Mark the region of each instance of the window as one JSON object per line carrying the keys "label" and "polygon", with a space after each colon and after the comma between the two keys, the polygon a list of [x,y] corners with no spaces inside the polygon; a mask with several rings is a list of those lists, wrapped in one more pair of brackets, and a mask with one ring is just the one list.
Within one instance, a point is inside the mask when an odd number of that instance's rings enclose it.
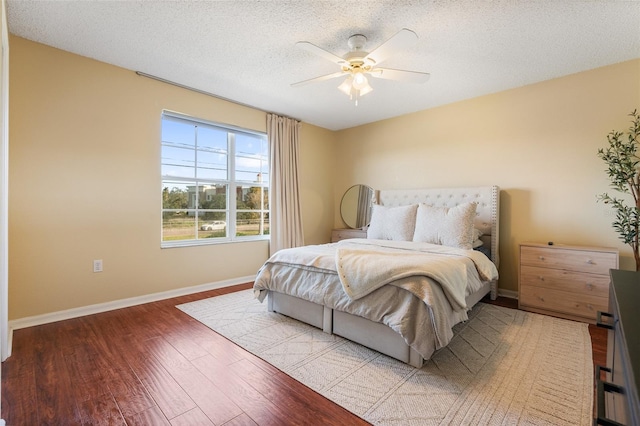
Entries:
{"label": "window", "polygon": [[162,189],[162,247],[246,240],[269,239],[269,212],[268,189],[269,185],[268,144],[265,134],[199,120],[172,113],[164,112],[162,116],[161,159]]}

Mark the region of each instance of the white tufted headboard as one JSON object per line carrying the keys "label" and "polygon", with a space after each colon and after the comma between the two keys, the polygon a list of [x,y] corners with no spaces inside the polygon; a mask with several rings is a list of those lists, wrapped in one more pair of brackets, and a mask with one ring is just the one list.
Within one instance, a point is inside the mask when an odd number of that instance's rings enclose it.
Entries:
{"label": "white tufted headboard", "polygon": [[491,258],[495,265],[499,267],[499,186],[485,186],[483,187],[469,187],[426,189],[392,190],[377,190],[374,198],[378,204],[386,206],[398,206],[422,203],[437,207],[454,207],[460,203],[477,202],[476,215],[474,226],[483,232],[483,240],[490,240]]}

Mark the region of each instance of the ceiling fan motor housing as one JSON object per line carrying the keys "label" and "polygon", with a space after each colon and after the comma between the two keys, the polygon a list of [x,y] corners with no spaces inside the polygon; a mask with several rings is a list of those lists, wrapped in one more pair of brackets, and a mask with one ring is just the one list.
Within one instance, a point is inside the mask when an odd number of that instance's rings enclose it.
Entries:
{"label": "ceiling fan motor housing", "polygon": [[361,50],[364,46],[367,40],[366,36],[365,36],[361,34],[355,34],[351,36],[350,36],[348,40],[348,45],[349,47],[352,51],[357,50]]}
{"label": "ceiling fan motor housing", "polygon": [[348,40],[348,44],[350,51],[344,55],[344,59],[350,64],[346,67],[351,69],[358,68],[363,68],[367,65],[372,66],[373,62],[365,64],[365,59],[369,52],[363,50],[365,44],[367,40],[366,36],[360,34],[356,34],[351,36]]}

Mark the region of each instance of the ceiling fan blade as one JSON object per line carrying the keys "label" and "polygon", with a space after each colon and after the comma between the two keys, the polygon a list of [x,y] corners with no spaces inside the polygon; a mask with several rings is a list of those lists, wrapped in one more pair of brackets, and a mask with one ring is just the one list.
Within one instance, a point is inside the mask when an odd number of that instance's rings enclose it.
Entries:
{"label": "ceiling fan blade", "polygon": [[417,34],[409,29],[403,28],[389,39],[371,52],[364,58],[366,64],[367,60],[372,60],[374,64],[378,64],[382,62],[397,51],[411,47],[418,39]]}
{"label": "ceiling fan blade", "polygon": [[291,87],[297,87],[312,83],[318,82],[342,76],[345,74],[342,70],[338,72],[334,73],[317,77],[291,84]]}
{"label": "ceiling fan blade", "polygon": [[324,58],[339,65],[345,64],[346,62],[344,59],[336,55],[313,44],[309,42],[304,41],[296,42],[296,46],[302,49],[315,54]]}
{"label": "ceiling fan blade", "polygon": [[400,81],[414,83],[424,83],[429,79],[430,75],[429,73],[405,70],[400,70],[384,68],[375,68],[368,72],[372,76],[377,78]]}

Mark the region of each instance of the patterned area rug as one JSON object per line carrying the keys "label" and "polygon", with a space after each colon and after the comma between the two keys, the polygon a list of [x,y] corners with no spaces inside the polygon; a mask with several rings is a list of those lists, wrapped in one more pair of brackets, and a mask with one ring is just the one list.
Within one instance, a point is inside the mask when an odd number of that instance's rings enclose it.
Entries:
{"label": "patterned area rug", "polygon": [[266,303],[261,304],[254,299],[251,289],[180,305],[178,308],[304,384],[373,424],[382,425],[591,425],[592,405],[592,356],[590,336],[586,324],[480,303],[471,311],[469,320],[454,327],[455,336],[448,346],[439,350],[420,370],[357,344],[278,314],[266,312]]}

